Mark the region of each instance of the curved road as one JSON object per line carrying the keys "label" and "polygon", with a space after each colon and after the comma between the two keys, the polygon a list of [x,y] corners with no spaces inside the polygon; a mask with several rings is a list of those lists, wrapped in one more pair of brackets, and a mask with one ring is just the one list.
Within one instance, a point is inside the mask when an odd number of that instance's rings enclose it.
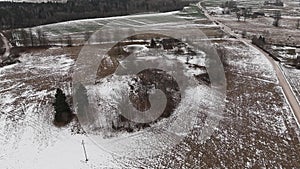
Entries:
{"label": "curved road", "polygon": [[256,46],[252,44],[250,40],[244,39],[240,37],[232,31],[229,27],[218,21],[213,17],[210,15],[209,15],[207,10],[201,6],[201,5],[200,1],[197,5],[197,7],[201,9],[204,13],[204,14],[208,19],[221,26],[224,32],[227,33],[232,36],[244,43],[255,48],[261,52],[269,61],[272,65],[276,73],[279,83],[283,90],[286,98],[290,106],[297,121],[298,126],[300,127],[299,122],[300,124],[300,106],[294,93],[279,65],[275,62],[271,56]]}

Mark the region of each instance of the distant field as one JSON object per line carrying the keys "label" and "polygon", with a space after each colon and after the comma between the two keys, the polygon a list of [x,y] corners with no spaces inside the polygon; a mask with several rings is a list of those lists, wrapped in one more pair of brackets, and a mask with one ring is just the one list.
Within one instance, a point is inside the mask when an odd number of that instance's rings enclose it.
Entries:
{"label": "distant field", "polygon": [[[264,6],[264,3],[266,0],[242,0],[236,0],[239,7],[252,7],[252,10],[255,11],[263,11],[269,14],[272,14],[273,10],[281,10],[283,15],[294,16],[300,16],[300,2],[297,0],[283,0],[284,4],[284,7],[266,6]],[[220,6],[220,5],[229,0],[205,0],[203,1],[206,7],[213,7]]]}
{"label": "distant field", "polygon": [[[254,1],[246,0],[234,0],[237,1],[239,5],[247,6],[245,5],[252,6],[258,6],[256,7],[263,5],[263,3],[267,0],[258,0]],[[219,5],[227,1],[231,1],[229,0],[204,0],[203,2],[208,6],[214,6]],[[283,0],[283,2],[287,5],[291,5],[295,6],[296,5],[300,5],[300,2],[297,0]],[[272,0],[274,1],[276,0]]]}
{"label": "distant field", "polygon": [[121,16],[105,18],[88,19],[82,20],[78,20],[63,22],[52,24],[44,25],[31,28],[21,29],[17,29],[12,32],[18,37],[15,41],[18,41],[18,44],[21,45],[23,40],[22,35],[22,31],[25,30],[28,34],[31,30],[36,37],[37,35],[37,31],[41,31],[46,37],[48,39],[55,45],[60,45],[62,41],[64,41],[69,35],[72,39],[74,45],[79,45],[85,43],[87,37],[88,37],[93,33],[99,30],[106,24],[112,22],[115,20],[122,20],[126,22],[132,22],[134,25],[138,22],[144,23],[143,22],[146,18],[149,23],[147,24],[151,24],[151,22],[162,23],[171,22],[166,19],[166,17],[171,15],[176,17],[180,20],[189,20],[191,21],[199,19],[204,18],[204,14],[198,12],[196,7],[192,6],[188,6],[190,7],[186,7],[181,11],[177,11],[162,13],[152,13],[140,14],[128,16]]}
{"label": "distant field", "polygon": [[[247,6],[245,5],[252,6],[257,6],[263,4],[265,0],[258,0],[254,1],[248,0],[236,0],[238,3],[238,5],[242,5]],[[221,5],[221,4],[226,2],[227,1],[229,0],[205,0],[203,1],[205,4],[205,6],[210,6],[215,7]]]}

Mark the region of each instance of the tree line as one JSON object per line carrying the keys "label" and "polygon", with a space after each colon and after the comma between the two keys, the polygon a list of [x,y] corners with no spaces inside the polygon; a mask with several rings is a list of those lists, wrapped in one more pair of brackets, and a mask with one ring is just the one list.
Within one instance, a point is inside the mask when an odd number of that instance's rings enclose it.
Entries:
{"label": "tree line", "polygon": [[65,3],[57,3],[53,2],[41,3],[30,3],[4,2],[0,2],[0,29],[9,29],[29,27],[46,24],[54,23],[71,20],[91,18],[107,17],[111,16],[132,14],[136,13],[145,12],[163,12],[181,9],[193,1],[179,0],[110,0],[70,0]]}

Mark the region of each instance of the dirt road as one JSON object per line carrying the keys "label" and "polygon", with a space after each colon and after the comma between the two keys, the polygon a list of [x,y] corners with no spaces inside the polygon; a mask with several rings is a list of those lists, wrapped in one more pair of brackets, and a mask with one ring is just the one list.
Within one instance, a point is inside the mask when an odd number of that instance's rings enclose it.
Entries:
{"label": "dirt road", "polygon": [[256,46],[252,44],[250,40],[241,38],[241,37],[234,33],[229,27],[218,21],[213,17],[210,15],[209,15],[207,10],[201,6],[200,1],[197,5],[204,13],[205,16],[212,21],[220,26],[224,32],[225,32],[248,45],[253,47],[260,51],[270,62],[272,65],[276,73],[279,83],[283,90],[287,100],[293,112],[295,117],[297,120],[298,126],[300,126],[300,106],[295,95],[285,76],[279,65],[275,62],[271,56]]}

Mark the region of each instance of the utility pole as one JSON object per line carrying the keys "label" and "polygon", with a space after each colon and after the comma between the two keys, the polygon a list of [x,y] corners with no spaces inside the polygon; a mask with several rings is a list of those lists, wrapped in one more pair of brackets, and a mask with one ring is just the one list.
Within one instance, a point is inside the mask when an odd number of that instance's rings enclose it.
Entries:
{"label": "utility pole", "polygon": [[85,158],[86,163],[88,160],[86,151],[85,147],[84,140],[82,140],[82,144],[84,152]]}

